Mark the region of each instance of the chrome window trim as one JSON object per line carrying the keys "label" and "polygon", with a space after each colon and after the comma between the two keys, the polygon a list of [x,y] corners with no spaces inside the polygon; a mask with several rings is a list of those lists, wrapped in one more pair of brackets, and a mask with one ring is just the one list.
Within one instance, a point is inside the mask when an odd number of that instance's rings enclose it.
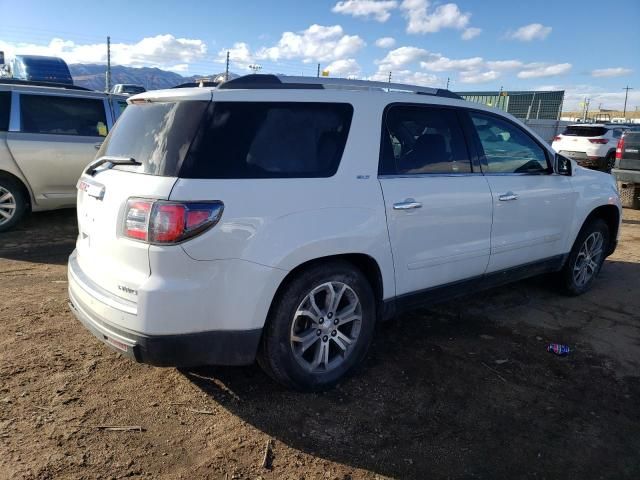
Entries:
{"label": "chrome window trim", "polygon": [[482,172],[466,172],[464,173],[429,173],[407,174],[388,174],[378,175],[378,179],[385,179],[408,178],[422,178],[455,177],[478,176],[483,176]]}

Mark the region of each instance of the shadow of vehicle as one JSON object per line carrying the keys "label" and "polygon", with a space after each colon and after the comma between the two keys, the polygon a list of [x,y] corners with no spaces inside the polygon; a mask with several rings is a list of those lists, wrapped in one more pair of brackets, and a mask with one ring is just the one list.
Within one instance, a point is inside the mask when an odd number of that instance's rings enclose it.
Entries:
{"label": "shadow of vehicle", "polygon": [[[568,327],[560,334],[543,328],[534,329],[517,322],[519,313],[536,307],[540,303],[557,305],[559,315],[574,315],[561,310],[567,298],[556,295],[545,284],[545,278],[537,278],[406,315],[380,326],[367,360],[361,370],[333,390],[318,394],[306,394],[284,390],[255,367],[237,368],[201,368],[182,373],[210,397],[243,420],[290,447],[321,458],[384,475],[402,478],[495,478],[528,476],[590,478],[605,472],[615,477],[640,474],[637,452],[640,447],[639,407],[633,399],[640,395],[640,383],[636,377],[621,381],[609,367],[611,362],[583,345],[568,357],[557,357],[545,351],[545,342],[556,336],[573,345],[580,342],[578,330]],[[612,279],[608,289],[624,283],[633,275],[640,275],[638,264],[614,262],[617,273],[624,267],[624,275]],[[493,312],[508,310],[514,314],[513,328],[494,323]]]}
{"label": "shadow of vehicle", "polygon": [[15,229],[0,234],[0,258],[23,261],[63,265],[67,263],[68,257],[75,247],[76,238],[78,234],[75,208],[60,210],[34,213],[18,224]]}

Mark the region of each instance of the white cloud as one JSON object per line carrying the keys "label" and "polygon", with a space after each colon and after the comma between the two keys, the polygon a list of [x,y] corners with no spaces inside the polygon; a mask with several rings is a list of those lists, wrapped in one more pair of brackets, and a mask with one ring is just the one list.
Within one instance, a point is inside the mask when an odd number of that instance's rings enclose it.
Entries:
{"label": "white cloud", "polygon": [[381,38],[380,38],[375,41],[375,45],[381,48],[386,49],[392,48],[395,44],[396,42],[394,38],[390,37],[383,37]]}
{"label": "white cloud", "polygon": [[356,17],[372,18],[381,23],[386,22],[390,17],[390,11],[398,7],[398,3],[396,0],[346,0],[342,1],[338,1],[332,10],[335,13],[350,15]]}
{"label": "white cloud", "polygon": [[[597,110],[600,105],[602,109],[619,110],[623,109],[625,94],[624,90],[612,92],[602,88],[591,85],[548,85],[549,89],[560,90],[565,90],[565,95],[563,107],[563,111],[579,111],[583,109],[579,104],[588,98],[590,102],[590,112]],[[640,107],[640,91],[630,90],[627,103],[627,111],[634,111],[636,107]]]}
{"label": "white cloud", "polygon": [[340,59],[351,57],[365,46],[365,42],[358,35],[346,35],[340,25],[326,26],[314,24],[305,30],[296,33],[292,32],[284,32],[276,45],[271,47],[261,49],[256,54],[256,58],[277,61],[283,59],[301,59],[305,62],[317,61],[328,62]]}
{"label": "white cloud", "polygon": [[486,65],[489,69],[496,70],[507,70],[519,68],[523,67],[523,62],[516,60],[501,60],[497,61],[486,61]]}
{"label": "white cloud", "polygon": [[632,69],[620,67],[614,68],[595,69],[591,73],[592,76],[597,78],[606,77],[615,77],[627,75],[633,72]]}
{"label": "white cloud", "polygon": [[236,42],[232,48],[224,48],[219,51],[215,60],[220,63],[225,63],[227,52],[229,52],[230,59],[233,63],[233,67],[239,67],[246,70],[249,70],[249,65],[255,63],[255,58],[247,44],[243,42]]}
{"label": "white cloud", "polygon": [[482,29],[475,27],[468,27],[470,28],[466,28],[461,36],[462,40],[470,40],[478,36],[482,31]]}
{"label": "white cloud", "polygon": [[445,28],[464,29],[468,25],[471,15],[470,13],[462,13],[456,3],[449,3],[437,6],[432,13],[428,12],[430,5],[429,0],[404,0],[400,7],[405,12],[404,15],[407,20],[407,33],[414,34],[435,33]]}
{"label": "white cloud", "polygon": [[[393,71],[391,81],[394,83],[398,83],[414,85],[429,86],[433,86],[441,82],[437,76],[428,73],[403,69],[404,70]],[[368,78],[368,80],[381,81],[386,82],[389,78],[389,72],[378,70],[375,74]]]}
{"label": "white cloud", "polygon": [[359,76],[361,72],[361,68],[355,59],[350,58],[348,59],[342,59],[332,62],[322,69],[328,71],[330,76],[335,77],[355,77]]}
{"label": "white cloud", "polygon": [[531,23],[533,24],[526,25],[519,28],[514,32],[507,33],[507,37],[510,38],[522,41],[543,40],[552,32],[552,28],[548,26],[545,26],[539,23]]}
{"label": "white cloud", "polygon": [[390,51],[383,59],[375,61],[384,70],[393,70],[421,60],[426,60],[430,59],[431,55],[427,50],[411,46],[403,46]]}
{"label": "white cloud", "polygon": [[[169,34],[144,38],[136,43],[111,43],[111,60],[112,64],[137,67],[155,67],[180,71],[187,71],[189,63],[203,59],[207,52],[207,45],[201,40],[197,39],[177,38]],[[26,43],[11,44],[0,40],[0,50],[4,50],[8,58],[17,54],[48,55],[62,57],[68,64],[79,63],[106,63],[107,43],[81,44],[58,38],[54,38],[46,45]]]}
{"label": "white cloud", "polygon": [[518,78],[525,79],[546,77],[564,74],[568,73],[573,66],[569,63],[552,64],[536,63],[524,65],[525,70],[520,71],[517,75]]}
{"label": "white cloud", "polygon": [[423,69],[437,72],[457,70],[476,70],[484,65],[484,61],[482,57],[474,57],[470,58],[453,60],[443,56],[440,56],[439,58],[429,61],[420,62],[420,65]]}
{"label": "white cloud", "polygon": [[500,72],[491,70],[483,72],[475,71],[464,71],[460,73],[460,81],[463,83],[478,83],[487,82],[495,80],[501,76]]}

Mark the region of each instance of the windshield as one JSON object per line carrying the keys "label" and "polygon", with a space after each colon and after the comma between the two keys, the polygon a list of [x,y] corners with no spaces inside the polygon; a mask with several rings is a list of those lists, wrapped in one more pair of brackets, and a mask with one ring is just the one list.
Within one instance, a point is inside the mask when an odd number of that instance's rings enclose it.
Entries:
{"label": "windshield", "polygon": [[131,85],[126,85],[122,87],[122,92],[125,93],[134,94],[146,92],[145,88],[141,86]]}
{"label": "windshield", "polygon": [[588,126],[568,126],[563,133],[563,135],[568,136],[591,137],[597,137],[605,135],[608,129],[604,127]]}
{"label": "windshield", "polygon": [[113,156],[133,158],[142,164],[136,171],[148,174],[166,176],[176,176],[192,142],[209,101],[184,101],[180,102],[166,102],[135,104],[129,105],[119,118],[114,127],[103,143],[96,157]]}

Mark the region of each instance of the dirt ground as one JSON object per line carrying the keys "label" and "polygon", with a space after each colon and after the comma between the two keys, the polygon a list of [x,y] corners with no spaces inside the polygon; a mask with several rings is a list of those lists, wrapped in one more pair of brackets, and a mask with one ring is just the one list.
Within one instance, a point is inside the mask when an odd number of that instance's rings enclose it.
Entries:
{"label": "dirt ground", "polygon": [[[67,307],[66,259],[76,236],[73,210],[34,215],[17,230],[0,236],[0,479],[204,478],[237,479],[515,478],[640,478],[640,211],[625,210],[620,248],[605,264],[594,290],[580,298],[558,296],[545,278],[522,282],[398,318],[380,327],[367,361],[357,374],[332,391],[322,394],[301,394],[283,390],[256,368],[205,368],[189,372],[132,364],[97,341],[74,319]],[[545,352],[546,342],[569,343],[576,351],[566,358]],[[142,431],[105,431],[103,425],[140,426]],[[265,447],[271,441],[266,468],[262,466]]]}

